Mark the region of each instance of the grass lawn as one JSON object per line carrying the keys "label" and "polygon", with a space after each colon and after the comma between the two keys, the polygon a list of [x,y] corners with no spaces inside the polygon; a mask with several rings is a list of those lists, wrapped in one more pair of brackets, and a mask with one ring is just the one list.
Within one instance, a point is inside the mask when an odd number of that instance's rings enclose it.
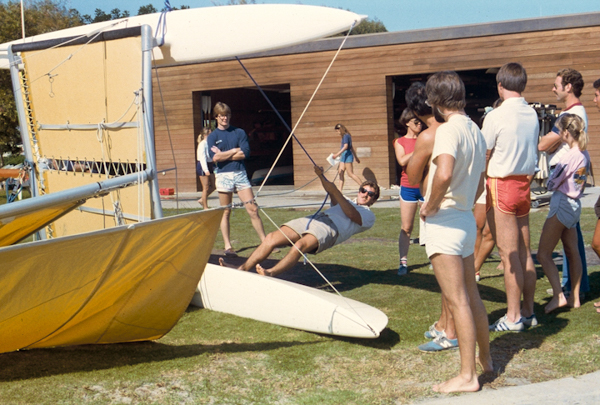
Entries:
{"label": "grass lawn", "polygon": [[[438,396],[430,387],[455,375],[458,370],[458,350],[424,355],[416,347],[425,341],[423,333],[439,317],[440,303],[439,289],[422,246],[411,245],[409,256],[409,275],[397,277],[398,256],[397,245],[400,220],[399,209],[373,209],[379,219],[373,229],[311,259],[343,295],[370,304],[384,311],[389,317],[388,328],[375,340],[339,338],[294,330],[191,307],[171,332],[158,341],[109,345],[96,345],[25,351],[0,354],[0,403],[181,404],[403,404]],[[539,265],[535,312],[541,325],[523,333],[491,333],[490,340],[497,374],[483,381],[488,388],[533,383],[600,370],[600,316],[592,309],[592,302],[600,296],[600,273],[594,253],[587,257],[594,259],[589,268],[591,290],[580,309],[559,311],[545,316],[543,308],[550,296],[545,292],[550,286]],[[491,322],[503,315],[506,307],[502,272],[496,269],[498,258],[493,255],[483,267],[480,289]],[[241,256],[247,256],[259,241],[244,210],[236,210],[232,217],[232,239]],[[286,275],[286,279],[322,288],[326,285],[311,268],[300,263]],[[583,209],[582,228],[588,246],[597,220],[592,209]],[[532,245],[535,250],[548,208],[532,214]],[[298,211],[280,209],[267,212],[278,223],[307,213]],[[267,232],[275,228],[263,217]],[[214,248],[223,249],[220,234]],[[287,249],[271,257],[282,258]]]}

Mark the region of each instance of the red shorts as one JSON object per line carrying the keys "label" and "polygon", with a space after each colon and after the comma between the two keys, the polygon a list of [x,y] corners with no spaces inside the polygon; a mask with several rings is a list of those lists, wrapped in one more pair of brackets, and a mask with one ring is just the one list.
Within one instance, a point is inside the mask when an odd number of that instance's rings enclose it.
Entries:
{"label": "red shorts", "polygon": [[503,213],[516,215],[518,217],[522,217],[528,215],[530,211],[530,184],[527,175],[519,175],[515,176],[510,176],[503,178],[488,178],[486,186],[487,194],[486,209],[488,210],[493,207],[498,209]]}

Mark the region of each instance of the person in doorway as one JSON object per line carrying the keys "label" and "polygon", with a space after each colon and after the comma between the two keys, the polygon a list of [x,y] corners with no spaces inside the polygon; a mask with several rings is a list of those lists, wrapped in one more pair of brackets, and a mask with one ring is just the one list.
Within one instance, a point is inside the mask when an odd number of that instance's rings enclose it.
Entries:
{"label": "person in doorway", "polygon": [[398,163],[402,168],[400,184],[400,193],[401,229],[398,242],[400,263],[397,274],[400,276],[408,273],[407,257],[410,244],[411,235],[413,228],[415,215],[418,207],[423,201],[419,185],[410,185],[406,171],[406,167],[414,151],[417,138],[423,127],[422,121],[415,115],[413,111],[407,108],[402,113],[399,120],[400,124],[407,128],[407,133],[403,137],[397,138],[394,142],[394,147],[396,159]]}
{"label": "person in doorway", "polygon": [[197,160],[196,171],[202,186],[202,194],[201,199],[197,202],[200,202],[205,210],[209,208],[208,203],[208,198],[212,192],[216,190],[215,184],[214,165],[209,155],[209,151],[207,142],[207,138],[210,133],[210,129],[205,127],[201,130],[197,140],[198,144],[197,149]]}
{"label": "person in doorway", "polygon": [[[477,372],[477,363],[486,372],[493,372],[493,365],[489,347],[489,335],[487,314],[475,281],[474,250],[476,227],[472,209],[476,199],[482,193],[486,158],[486,143],[478,127],[464,112],[466,91],[464,84],[456,72],[444,71],[433,74],[426,83],[427,100],[437,118],[445,122],[436,131],[426,195],[420,213],[425,224],[426,242],[426,251],[433,265],[434,272],[455,323],[460,354],[460,370],[459,375],[433,387],[437,392],[472,392],[480,389]],[[479,357],[476,356],[476,344],[479,348]]]}
{"label": "person in doorway", "polygon": [[[260,238],[261,242],[266,238],[263,226],[254,197],[250,182],[247,175],[243,161],[251,154],[247,135],[244,130],[230,125],[231,113],[230,107],[222,102],[218,102],[213,109],[217,122],[217,128],[208,136],[207,140],[209,151],[209,156],[216,164],[216,186],[219,196],[220,205],[226,207],[231,205],[234,191],[238,196],[244,205],[250,217],[252,225]],[[230,237],[230,220],[231,208],[225,208],[221,224],[221,230],[224,241],[226,256],[238,256],[231,244]]]}
{"label": "person in doorway", "polygon": [[[309,216],[293,220],[283,224],[279,230],[270,233],[260,245],[238,269],[245,271],[256,269],[257,273],[267,276],[276,276],[292,268],[305,253],[318,253],[341,243],[355,234],[369,230],[375,224],[375,215],[371,212],[369,207],[376,202],[379,197],[380,191],[379,187],[375,182],[367,181],[361,183],[356,199],[352,201],[343,196],[341,192],[334,184],[325,178],[321,167],[315,166],[314,170],[326,192],[331,196],[331,207],[315,216]],[[285,245],[293,246],[283,259],[270,269],[263,268],[260,263],[264,261],[276,247]],[[221,265],[233,268],[237,267],[225,262],[222,258],[219,260]]]}
{"label": "person in doorway", "polygon": [[349,177],[351,178],[359,185],[361,184],[361,180],[353,171],[353,162],[355,161],[360,164],[360,160],[356,154],[353,147],[351,135],[343,124],[337,124],[334,128],[341,137],[341,149],[333,155],[334,159],[340,158],[338,169],[339,177],[339,190],[343,192],[343,190],[345,179],[345,173],[347,172]]}

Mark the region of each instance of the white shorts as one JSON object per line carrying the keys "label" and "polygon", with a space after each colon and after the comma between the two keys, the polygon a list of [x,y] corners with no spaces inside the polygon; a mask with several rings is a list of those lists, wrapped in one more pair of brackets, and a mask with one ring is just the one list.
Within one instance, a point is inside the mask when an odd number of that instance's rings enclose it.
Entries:
{"label": "white shorts", "polygon": [[548,215],[548,219],[555,215],[556,215],[558,220],[568,229],[574,228],[580,220],[581,208],[581,201],[578,199],[573,199],[561,192],[555,191],[552,195],[550,202],[550,209]]}
{"label": "white shorts", "polygon": [[476,223],[472,211],[462,211],[451,208],[439,210],[434,216],[427,217],[425,222],[426,236],[426,252],[429,258],[435,254],[443,254],[459,256],[465,258],[473,254],[474,250],[476,235]]}
{"label": "white shorts", "polygon": [[224,172],[215,174],[216,180],[216,188],[218,192],[227,193],[231,193],[249,188],[251,187],[246,171],[234,171],[232,172]]}
{"label": "white shorts", "polygon": [[321,213],[313,218],[311,217],[304,217],[292,220],[282,225],[291,229],[301,237],[307,234],[313,235],[318,240],[318,247],[313,251],[306,253],[319,253],[335,245],[339,232],[336,226],[330,218],[325,213]]}

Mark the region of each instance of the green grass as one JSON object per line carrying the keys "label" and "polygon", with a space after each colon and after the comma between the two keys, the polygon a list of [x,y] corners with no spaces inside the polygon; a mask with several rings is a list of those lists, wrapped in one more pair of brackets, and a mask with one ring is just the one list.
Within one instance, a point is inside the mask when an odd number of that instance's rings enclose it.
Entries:
{"label": "green grass", "polygon": [[[364,340],[326,336],[294,330],[206,310],[190,308],[171,332],[157,342],[70,347],[0,354],[0,403],[179,404],[387,404],[407,403],[435,396],[430,386],[456,374],[458,369],[458,351],[429,355],[420,353],[416,347],[425,341],[422,333],[439,317],[440,301],[439,288],[422,247],[413,245],[409,254],[410,275],[403,277],[395,276],[398,263],[397,242],[400,223],[399,209],[374,209],[378,219],[373,229],[311,259],[343,295],[362,301],[383,310],[389,317],[388,327],[377,340]],[[541,326],[520,334],[491,334],[492,355],[499,371],[497,375],[484,381],[488,387],[533,383],[600,370],[600,317],[591,306],[600,294],[600,271],[596,264],[589,268],[591,290],[581,309],[544,315],[543,308],[549,297],[545,291],[550,286],[538,265],[536,310]],[[491,322],[503,314],[506,307],[502,272],[495,269],[499,260],[494,256],[484,264],[480,288]],[[259,242],[244,211],[237,210],[233,213],[231,234],[234,246],[246,257]],[[325,284],[310,267],[299,264],[283,278],[322,288]],[[583,209],[582,224],[586,244],[590,243],[596,220],[592,209]],[[536,249],[547,210],[532,214],[532,246]],[[278,223],[307,213],[291,210],[271,210],[267,213]],[[214,248],[223,249],[223,242],[219,235]],[[276,229],[263,217],[267,232]],[[285,250],[273,256],[281,259]]]}

